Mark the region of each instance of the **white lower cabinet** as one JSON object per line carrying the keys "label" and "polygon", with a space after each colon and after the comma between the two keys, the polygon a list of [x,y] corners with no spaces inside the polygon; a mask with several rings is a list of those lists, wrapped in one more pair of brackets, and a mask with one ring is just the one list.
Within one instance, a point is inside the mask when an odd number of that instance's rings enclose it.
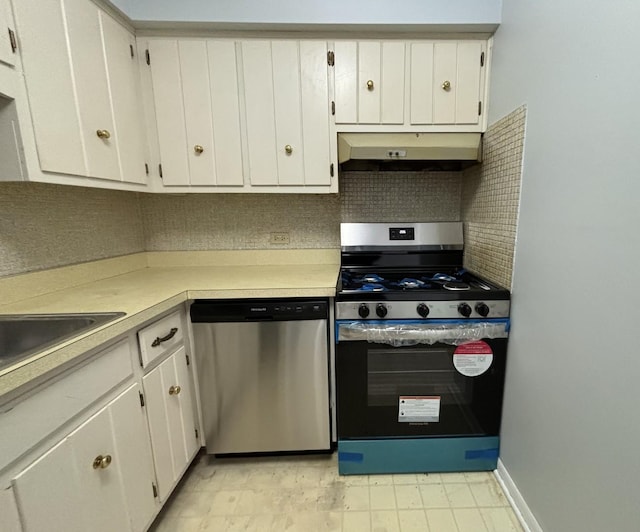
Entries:
{"label": "white lower cabinet", "polygon": [[157,503],[154,496],[151,454],[144,413],[140,403],[139,386],[135,383],[15,477],[12,482],[21,517],[23,532],[85,532],[142,531],[149,525],[157,510]]}
{"label": "white lower cabinet", "polygon": [[160,500],[164,502],[194,456],[200,446],[195,426],[195,405],[192,394],[191,377],[184,346],[178,349],[158,366],[143,377],[147,413]]}

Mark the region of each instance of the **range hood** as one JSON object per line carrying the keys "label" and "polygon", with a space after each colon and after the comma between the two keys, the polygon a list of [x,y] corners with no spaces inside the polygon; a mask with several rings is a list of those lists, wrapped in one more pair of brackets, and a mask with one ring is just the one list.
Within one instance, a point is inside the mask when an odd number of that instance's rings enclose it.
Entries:
{"label": "range hood", "polygon": [[338,159],[340,164],[355,161],[403,162],[407,161],[445,163],[459,162],[466,166],[481,161],[481,133],[338,133]]}

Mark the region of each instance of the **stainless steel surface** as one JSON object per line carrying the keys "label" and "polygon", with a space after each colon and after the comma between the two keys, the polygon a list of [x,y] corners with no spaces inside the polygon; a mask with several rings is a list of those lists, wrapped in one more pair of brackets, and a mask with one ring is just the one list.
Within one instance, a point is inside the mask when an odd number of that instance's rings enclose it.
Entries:
{"label": "stainless steel surface", "polygon": [[[437,249],[463,249],[463,227],[461,222],[419,223],[408,223],[344,223],[340,224],[342,250],[356,250],[394,248]],[[415,240],[390,240],[389,235],[390,228],[413,228],[415,233]]]}
{"label": "stainless steel surface", "polygon": [[0,315],[0,369],[14,364],[26,358],[39,351],[97,327],[126,314],[121,312],[113,312],[111,313],[81,314],[16,315]]}
{"label": "stainless steel surface", "polygon": [[[401,319],[409,319],[416,320],[421,319],[416,307],[421,303],[425,303],[429,310],[428,319],[464,319],[458,310],[459,305],[465,303],[469,305],[471,309],[470,319],[509,318],[510,300],[464,300],[434,301],[426,299],[422,301],[417,299],[413,301],[342,301],[336,303],[336,319],[343,320],[380,320],[375,311],[378,303],[384,304],[388,312],[384,320]],[[477,303],[485,303],[489,308],[488,316],[481,316],[476,310]],[[362,304],[367,305],[370,311],[369,317],[363,318],[359,315],[358,310]]]}
{"label": "stainless steel surface", "polygon": [[229,323],[193,323],[193,328],[207,452],[211,454],[314,450],[328,449],[330,445],[328,340],[326,319],[317,320]]}

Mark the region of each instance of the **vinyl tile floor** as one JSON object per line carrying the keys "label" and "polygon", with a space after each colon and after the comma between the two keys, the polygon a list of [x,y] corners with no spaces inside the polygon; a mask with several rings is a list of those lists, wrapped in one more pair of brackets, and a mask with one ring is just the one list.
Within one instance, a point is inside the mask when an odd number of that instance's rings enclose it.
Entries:
{"label": "vinyl tile floor", "polygon": [[232,532],[236,531],[277,532],[328,532],[333,531],[356,532],[519,532],[523,530],[492,473],[464,473],[338,476],[337,454],[327,455],[218,459],[202,454],[198,456],[152,526],[151,532]]}

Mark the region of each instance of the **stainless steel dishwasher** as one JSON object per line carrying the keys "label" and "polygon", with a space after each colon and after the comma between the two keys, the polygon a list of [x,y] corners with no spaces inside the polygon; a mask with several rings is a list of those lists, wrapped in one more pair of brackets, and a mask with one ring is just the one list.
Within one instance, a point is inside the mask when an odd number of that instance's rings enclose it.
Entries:
{"label": "stainless steel dishwasher", "polygon": [[207,453],[218,454],[327,450],[330,446],[328,302],[324,300],[294,299],[197,300],[190,306]]}

